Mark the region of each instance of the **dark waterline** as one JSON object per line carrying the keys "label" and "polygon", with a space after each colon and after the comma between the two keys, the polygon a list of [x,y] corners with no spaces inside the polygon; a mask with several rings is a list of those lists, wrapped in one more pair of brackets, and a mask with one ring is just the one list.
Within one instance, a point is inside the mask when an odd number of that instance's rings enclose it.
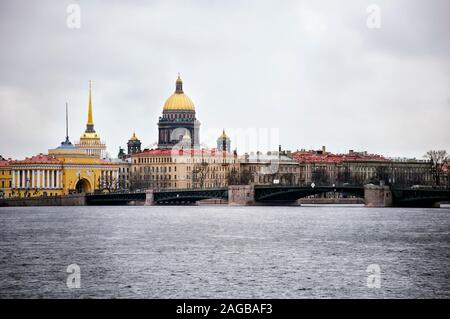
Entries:
{"label": "dark waterline", "polygon": [[[426,209],[387,208],[383,209],[344,206],[292,207],[239,207],[217,206],[169,207],[148,207],[46,207],[0,208],[0,298],[22,297],[57,298],[113,297],[122,298],[251,298],[300,298],[321,297],[326,298],[375,297],[412,298],[450,298],[450,208]],[[66,285],[66,267],[71,264],[78,264],[81,269],[81,289],[68,289]],[[371,264],[378,264],[381,268],[381,288],[368,288],[366,267]]]}

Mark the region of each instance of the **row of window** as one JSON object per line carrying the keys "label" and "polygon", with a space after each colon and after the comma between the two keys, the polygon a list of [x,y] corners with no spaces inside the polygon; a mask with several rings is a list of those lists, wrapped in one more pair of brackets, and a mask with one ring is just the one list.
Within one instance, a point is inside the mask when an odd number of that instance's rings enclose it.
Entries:
{"label": "row of window", "polygon": [[[181,156],[181,163],[198,163],[221,164],[225,164],[236,163],[235,159],[230,157],[224,158],[220,156],[209,158],[210,157],[205,158],[197,157],[193,158],[189,156]],[[176,157],[173,161],[171,157],[140,157],[134,159],[133,163],[136,164],[164,163],[176,163]]]}
{"label": "row of window", "polygon": [[175,114],[171,113],[164,115],[164,118],[174,119],[183,118],[188,118],[193,119],[195,118],[193,113],[180,114],[176,113]]}

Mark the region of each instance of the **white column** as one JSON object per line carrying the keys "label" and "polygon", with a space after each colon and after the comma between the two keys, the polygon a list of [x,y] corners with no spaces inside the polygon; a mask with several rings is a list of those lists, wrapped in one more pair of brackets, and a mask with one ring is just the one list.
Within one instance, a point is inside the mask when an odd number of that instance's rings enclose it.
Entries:
{"label": "white column", "polygon": [[41,179],[41,170],[37,170],[36,183],[36,187],[39,189],[41,186],[40,177]]}
{"label": "white column", "polygon": [[35,188],[35,170],[32,170],[31,185],[32,188]]}
{"label": "white column", "polygon": [[56,170],[56,188],[60,188],[60,183],[59,178],[60,180],[59,170]]}
{"label": "white column", "polygon": [[24,170],[21,170],[21,188],[23,188],[25,184],[25,174]]}
{"label": "white column", "polygon": [[21,186],[20,174],[20,170],[18,170],[16,171],[17,179],[17,188],[20,188]]}
{"label": "white column", "polygon": [[11,184],[12,188],[15,188],[15,171],[12,171],[12,175],[11,173],[12,177],[12,186]]}
{"label": "white column", "polygon": [[54,174],[55,176],[54,171],[55,170],[51,170],[50,173],[50,180],[51,178],[50,188],[55,188],[54,179]]}
{"label": "white column", "polygon": [[50,177],[49,170],[45,170],[46,176],[46,188],[50,188]]}

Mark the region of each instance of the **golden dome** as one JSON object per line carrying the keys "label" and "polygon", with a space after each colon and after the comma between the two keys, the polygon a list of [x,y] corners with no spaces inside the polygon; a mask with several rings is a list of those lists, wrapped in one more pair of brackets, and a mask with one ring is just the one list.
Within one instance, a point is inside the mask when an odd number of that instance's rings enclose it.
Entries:
{"label": "golden dome", "polygon": [[176,89],[175,93],[170,96],[166,101],[163,108],[164,111],[171,110],[190,110],[195,111],[195,109],[194,105],[192,101],[188,96],[184,94],[182,86],[183,83],[179,75],[176,81]]}
{"label": "golden dome", "polygon": [[133,134],[131,138],[130,139],[131,141],[135,141],[139,139],[138,138],[135,133],[134,131]]}
{"label": "golden dome", "polygon": [[163,108],[164,111],[169,110],[195,110],[194,105],[192,101],[188,96],[183,93],[179,94],[180,93],[176,93],[172,95],[166,100],[166,101]]}

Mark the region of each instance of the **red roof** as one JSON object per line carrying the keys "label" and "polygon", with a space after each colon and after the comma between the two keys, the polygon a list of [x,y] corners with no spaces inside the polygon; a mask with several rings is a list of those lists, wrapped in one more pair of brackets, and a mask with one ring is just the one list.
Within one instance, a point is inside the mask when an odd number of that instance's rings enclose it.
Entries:
{"label": "red roof", "polygon": [[304,163],[312,163],[316,162],[327,163],[335,163],[337,164],[346,161],[389,161],[381,155],[353,152],[346,154],[319,153],[312,151],[308,152],[303,152],[294,154],[293,159],[299,162]]}
{"label": "red roof", "polygon": [[10,165],[10,161],[6,160],[0,160],[0,167],[6,167]]}
{"label": "red roof", "polygon": [[206,149],[202,150],[196,149],[178,149],[180,150],[172,149],[146,149],[139,153],[132,155],[133,156],[202,156],[200,155],[209,156],[233,156],[233,153],[228,152],[215,149]]}
{"label": "red roof", "polygon": [[26,157],[25,159],[21,160],[17,160],[11,161],[11,164],[61,164],[62,162],[54,157],[49,155],[40,154],[30,157]]}

